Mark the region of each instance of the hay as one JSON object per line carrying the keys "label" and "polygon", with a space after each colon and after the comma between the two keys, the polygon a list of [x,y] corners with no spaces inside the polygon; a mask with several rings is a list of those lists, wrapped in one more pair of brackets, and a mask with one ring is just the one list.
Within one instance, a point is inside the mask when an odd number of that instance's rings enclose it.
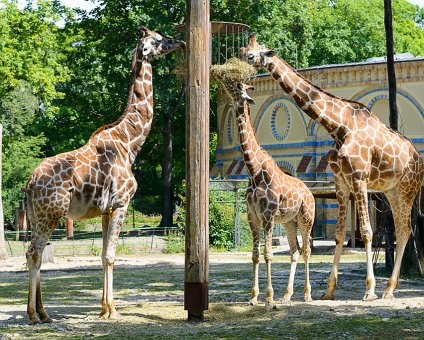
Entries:
{"label": "hay", "polygon": [[212,79],[221,82],[242,82],[255,75],[257,71],[254,67],[241,60],[237,58],[228,59],[226,63],[221,65],[212,65],[210,70]]}

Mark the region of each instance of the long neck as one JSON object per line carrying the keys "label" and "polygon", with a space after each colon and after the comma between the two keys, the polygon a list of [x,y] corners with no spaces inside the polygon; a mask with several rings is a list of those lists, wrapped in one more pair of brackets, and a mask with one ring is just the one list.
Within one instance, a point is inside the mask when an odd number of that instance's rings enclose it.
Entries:
{"label": "long neck", "polygon": [[128,103],[124,113],[118,121],[115,127],[119,136],[123,136],[121,142],[126,147],[130,157],[130,162],[132,163],[145,141],[150,131],[153,118],[153,97],[152,74],[152,67],[149,61],[137,59],[133,61],[133,75],[128,99]]}
{"label": "long neck", "polygon": [[295,101],[299,108],[305,112],[308,116],[320,124],[335,138],[341,128],[344,130],[348,125],[348,118],[350,106],[345,100],[334,96],[322,90],[305,79],[284,61],[277,56],[271,58],[267,58],[267,69],[271,74],[279,83],[282,89]]}
{"label": "long neck", "polygon": [[263,161],[267,158],[269,158],[269,155],[262,148],[259,144],[254,130],[252,125],[250,113],[250,107],[245,101],[241,100],[237,104],[237,123],[239,132],[240,140],[240,146],[243,154],[243,158],[250,177],[253,177],[259,173],[262,167]]}

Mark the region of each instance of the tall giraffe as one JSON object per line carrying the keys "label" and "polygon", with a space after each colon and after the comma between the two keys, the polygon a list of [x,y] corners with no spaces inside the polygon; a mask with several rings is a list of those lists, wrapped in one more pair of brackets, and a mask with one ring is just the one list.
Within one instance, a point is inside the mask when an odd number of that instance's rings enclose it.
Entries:
{"label": "tall giraffe", "polygon": [[29,273],[29,290],[27,311],[31,324],[53,322],[43,307],[40,280],[40,269],[43,250],[49,237],[63,216],[75,219],[83,219],[102,215],[103,248],[102,253],[102,261],[104,276],[101,318],[116,319],[120,317],[113,300],[113,269],[115,258],[115,252],[120,230],[130,200],[136,191],[137,183],[131,171],[131,165],[150,131],[153,118],[153,100],[151,59],[185,46],[184,42],[168,37],[140,26],[141,37],[133,53],[132,70],[133,74],[128,99],[128,104],[123,114],[117,121],[96,130],[85,145],[78,149],[45,159],[34,170],[28,182],[26,190],[28,205],[28,216],[32,231],[32,241],[26,254]]}
{"label": "tall giraffe", "polygon": [[392,210],[396,228],[396,256],[393,270],[382,297],[388,299],[393,298],[393,292],[398,282],[402,257],[411,232],[411,211],[414,200],[421,187],[424,171],[424,165],[419,153],[410,141],[400,133],[389,128],[362,104],[334,96],[303,78],[274,52],[257,43],[256,36],[253,32],[246,48],[241,51],[248,61],[257,68],[266,68],[281,87],[309,117],[319,123],[333,138],[335,142],[328,155],[328,161],[335,175],[336,192],[339,208],[335,239],[336,243],[335,255],[326,293],[321,298],[326,299],[334,299],[334,292],[337,282],[338,270],[345,234],[345,229],[348,201],[352,192],[358,209],[361,236],[365,244],[367,269],[366,290],[363,300],[372,300],[377,299],[375,292],[375,280],[372,263],[372,231],[368,211],[367,188],[382,191],[388,199]]}
{"label": "tall giraffe", "polygon": [[258,282],[260,232],[261,224],[264,228],[265,240],[265,247],[264,254],[267,270],[266,307],[271,308],[275,306],[273,297],[274,293],[272,286],[271,274],[272,248],[272,234],[274,222],[284,224],[290,248],[291,264],[288,284],[282,303],[289,303],[293,292],[294,279],[299,253],[296,230],[298,226],[302,237],[302,253],[305,265],[304,301],[312,301],[311,294],[311,286],[309,280],[310,238],[315,212],[315,203],[313,195],[305,184],[298,179],[284,173],[269,154],[260,146],[251,122],[250,105],[255,103],[246,91],[254,88],[240,82],[236,82],[217,76],[231,98],[237,105],[236,116],[244,162],[249,176],[249,184],[246,194],[247,211],[249,224],[252,233],[253,241],[252,257],[254,278],[250,304],[254,305],[258,304],[259,287]]}

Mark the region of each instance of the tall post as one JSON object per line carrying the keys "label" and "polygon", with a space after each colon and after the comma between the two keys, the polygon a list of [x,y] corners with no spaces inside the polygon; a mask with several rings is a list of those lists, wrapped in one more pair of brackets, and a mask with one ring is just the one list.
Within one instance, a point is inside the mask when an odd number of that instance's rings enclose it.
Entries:
{"label": "tall post", "polygon": [[187,44],[186,55],[187,89],[186,134],[186,220],[185,233],[186,241],[185,266],[184,306],[188,313],[188,320],[201,321],[204,317],[204,311],[208,309],[208,233],[208,213],[209,195],[208,191],[209,169],[209,96],[210,42],[209,0],[186,0],[186,32]]}
{"label": "tall post", "polygon": [[398,130],[398,112],[396,100],[396,90],[397,92],[394,59],[393,35],[392,22],[392,15],[391,0],[384,0],[385,13],[384,17],[386,34],[386,40],[387,62],[388,81],[389,89],[389,97],[390,117],[389,115],[390,127],[393,129]]}
{"label": "tall post", "polygon": [[[398,113],[396,101],[396,80],[394,62],[393,34],[392,23],[392,15],[391,0],[384,0],[384,18],[386,37],[387,72],[388,76],[389,96],[389,106],[390,112],[389,117],[390,127],[395,130],[398,130]],[[394,237],[395,239],[394,223],[388,221],[386,224],[386,234],[385,232],[386,242],[385,253],[386,270],[391,272],[393,270],[394,262]]]}
{"label": "tall post", "polygon": [[7,259],[8,257],[6,246],[4,230],[4,216],[3,212],[2,195],[2,126],[0,123],[0,259]]}

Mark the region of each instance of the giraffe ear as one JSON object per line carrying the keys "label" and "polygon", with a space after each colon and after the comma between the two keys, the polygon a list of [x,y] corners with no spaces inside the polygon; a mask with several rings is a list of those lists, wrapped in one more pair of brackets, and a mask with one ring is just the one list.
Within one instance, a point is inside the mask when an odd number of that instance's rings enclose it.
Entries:
{"label": "giraffe ear", "polygon": [[262,56],[271,58],[273,57],[278,54],[275,51],[271,50],[266,50],[268,51],[260,52],[261,57]]}
{"label": "giraffe ear", "polygon": [[257,39],[256,38],[256,34],[257,33],[253,32],[249,35],[249,44],[251,44],[256,43]]}
{"label": "giraffe ear", "polygon": [[247,103],[251,105],[255,105],[256,103],[249,95],[246,99]]}
{"label": "giraffe ear", "polygon": [[149,30],[144,26],[142,25],[138,27],[137,30],[141,33],[141,37],[143,38]]}

